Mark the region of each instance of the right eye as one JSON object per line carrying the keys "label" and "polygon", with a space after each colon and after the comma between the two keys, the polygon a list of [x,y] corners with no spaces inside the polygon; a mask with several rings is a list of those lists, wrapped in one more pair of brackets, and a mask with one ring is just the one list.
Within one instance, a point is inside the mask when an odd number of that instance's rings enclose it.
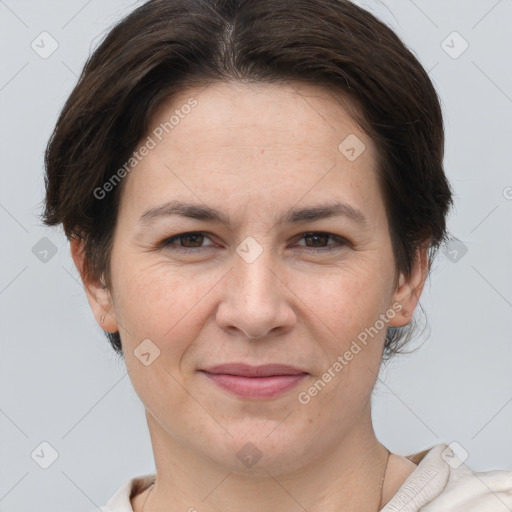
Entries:
{"label": "right eye", "polygon": [[[198,249],[204,249],[211,246],[205,246],[201,247],[201,243],[205,240],[210,238],[203,232],[188,232],[186,233],[182,233],[171,237],[164,240],[160,245],[166,249],[175,250],[179,252],[188,252],[195,251]],[[191,245],[176,245],[176,240],[180,244],[184,242]]]}

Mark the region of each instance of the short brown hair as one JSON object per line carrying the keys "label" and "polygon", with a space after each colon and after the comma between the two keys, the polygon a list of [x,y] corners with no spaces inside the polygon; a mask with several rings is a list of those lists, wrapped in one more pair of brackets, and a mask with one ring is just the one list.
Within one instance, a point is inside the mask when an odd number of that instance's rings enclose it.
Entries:
{"label": "short brown hair", "polygon": [[[396,269],[406,274],[410,272],[418,248],[426,244],[429,252],[429,269],[438,246],[446,239],[446,217],[452,201],[452,193],[443,169],[444,135],[442,112],[436,91],[426,71],[393,31],[369,12],[346,0],[151,0],[139,7],[114,26],[88,60],[76,85],[61,112],[45,153],[46,197],[43,220],[46,225],[62,224],[68,240],[74,237],[84,240],[85,269],[88,276],[97,280],[103,275],[110,288],[110,256],[121,186],[115,187],[105,199],[98,199],[93,192],[108,181],[128,159],[143,136],[147,133],[152,117],[161,104],[184,88],[229,80],[268,82],[307,82],[333,90],[357,106],[356,122],[376,143],[379,155],[378,178],[386,205]],[[411,329],[389,327],[385,343],[384,358],[400,352],[410,339]],[[115,351],[122,356],[119,332],[107,335]]]}

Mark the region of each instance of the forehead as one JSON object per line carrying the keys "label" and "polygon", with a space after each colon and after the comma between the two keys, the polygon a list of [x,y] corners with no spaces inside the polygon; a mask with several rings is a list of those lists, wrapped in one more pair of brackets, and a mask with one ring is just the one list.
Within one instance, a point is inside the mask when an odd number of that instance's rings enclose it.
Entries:
{"label": "forehead", "polygon": [[[357,111],[354,102],[345,96],[322,87],[300,82],[285,83],[238,82],[237,81],[213,83],[207,86],[185,89],[166,101],[160,108],[152,121],[151,126],[157,128],[169,121],[173,113],[178,114],[180,119],[175,116],[172,132],[179,137],[179,133],[187,130],[187,126],[199,136],[206,135],[213,143],[217,135],[219,139],[228,133],[232,141],[257,138],[257,142],[268,142],[270,146],[277,146],[278,141],[303,145],[310,149],[316,147],[326,152],[325,137],[329,131],[335,140],[345,133],[367,138],[348,110]],[[197,104],[192,108],[187,107],[192,101]],[[190,143],[196,142],[188,139]]]}
{"label": "forehead", "polygon": [[140,211],[149,204],[177,198],[185,200],[203,198],[217,207],[229,199],[236,203],[248,203],[247,190],[252,191],[252,198],[263,207],[273,208],[286,197],[293,202],[308,194],[316,204],[328,191],[340,190],[346,198],[361,190],[364,195],[359,200],[370,199],[375,190],[376,149],[372,141],[360,128],[346,109],[326,89],[303,83],[277,84],[223,82],[181,91],[162,105],[153,118],[142,143],[151,138],[155,145],[129,175],[123,195],[128,195],[130,204]]}

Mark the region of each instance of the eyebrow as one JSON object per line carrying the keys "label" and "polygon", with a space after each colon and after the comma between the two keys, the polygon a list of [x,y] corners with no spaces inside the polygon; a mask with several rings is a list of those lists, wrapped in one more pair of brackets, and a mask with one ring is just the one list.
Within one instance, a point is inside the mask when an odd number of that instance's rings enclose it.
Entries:
{"label": "eyebrow", "polygon": [[[342,202],[334,202],[320,205],[314,205],[302,208],[293,208],[284,213],[276,221],[277,226],[285,223],[292,224],[296,224],[304,222],[312,222],[323,219],[339,216],[344,216],[362,226],[366,226],[369,222],[361,211],[350,205]],[[144,212],[139,219],[138,224],[147,225],[157,218],[173,216],[175,215],[198,220],[215,222],[224,224],[230,227],[231,223],[229,215],[205,205],[194,203],[187,203],[179,201],[172,201],[149,209]]]}

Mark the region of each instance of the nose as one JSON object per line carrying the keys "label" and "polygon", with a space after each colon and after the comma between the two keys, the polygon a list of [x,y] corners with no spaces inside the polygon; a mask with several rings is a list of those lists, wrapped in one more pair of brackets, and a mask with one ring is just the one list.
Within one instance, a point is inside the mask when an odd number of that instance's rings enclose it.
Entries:
{"label": "nose", "polygon": [[265,251],[254,261],[249,263],[235,254],[234,266],[224,282],[222,299],[216,312],[216,321],[220,327],[233,335],[242,335],[252,340],[283,334],[291,330],[296,323],[296,314],[293,307],[293,302],[294,293],[288,288],[286,272],[272,261],[272,256],[269,251]]}

